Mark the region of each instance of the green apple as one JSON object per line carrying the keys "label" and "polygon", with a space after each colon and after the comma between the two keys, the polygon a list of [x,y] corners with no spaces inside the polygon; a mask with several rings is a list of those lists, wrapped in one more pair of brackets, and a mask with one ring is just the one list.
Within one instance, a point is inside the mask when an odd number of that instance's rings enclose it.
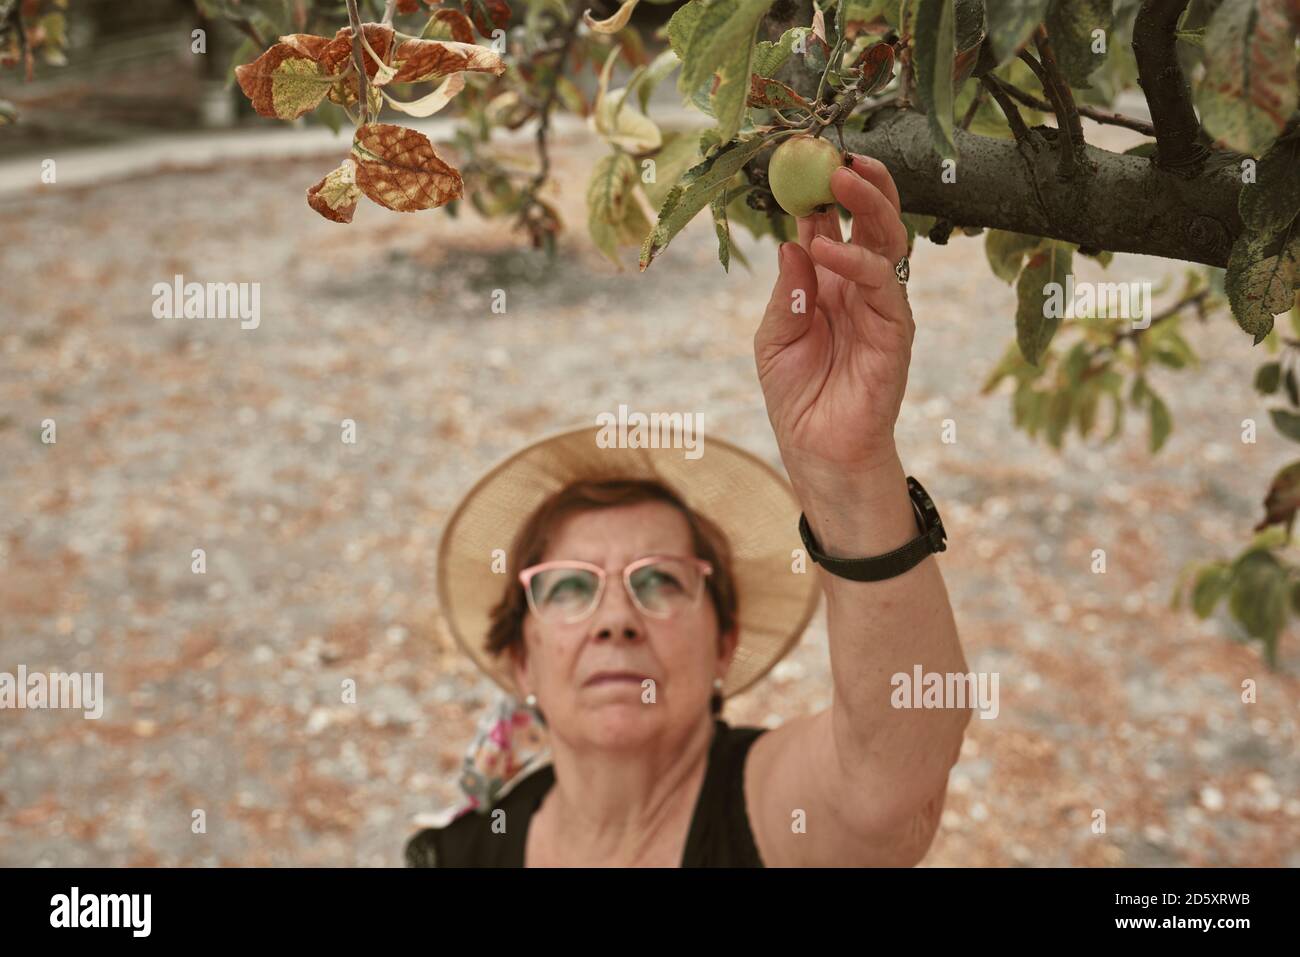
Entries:
{"label": "green apple", "polygon": [[788,213],[797,217],[804,217],[836,201],[831,191],[830,178],[835,169],[844,165],[844,154],[825,138],[799,133],[787,139],[778,146],[771,159],[768,170],[769,186],[779,205]]}

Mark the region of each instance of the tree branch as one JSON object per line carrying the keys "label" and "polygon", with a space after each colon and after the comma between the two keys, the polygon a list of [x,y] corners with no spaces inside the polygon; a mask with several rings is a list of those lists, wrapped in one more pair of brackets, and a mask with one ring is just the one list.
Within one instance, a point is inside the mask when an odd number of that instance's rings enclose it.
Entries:
{"label": "tree branch", "polygon": [[1192,106],[1190,91],[1177,59],[1175,30],[1179,19],[1190,0],[1144,0],[1134,22],[1132,45],[1139,73],[1139,83],[1143,90],[1153,122],[1157,144],[1156,166],[1190,176],[1197,175],[1211,152],[1198,141],[1200,125]]}
{"label": "tree branch", "polygon": [[[1236,205],[1243,184],[1231,157],[1207,164],[1199,174],[1189,178],[1161,169],[1144,157],[1108,152],[1085,144],[1082,155],[1094,170],[1089,176],[1063,182],[1052,175],[1063,140],[1042,138],[1043,149],[1022,152],[1015,142],[954,130],[954,141],[963,162],[957,183],[944,182],[940,158],[934,151],[925,115],[886,105],[865,117],[864,129],[845,129],[846,149],[880,159],[889,170],[899,189],[904,211],[952,220],[957,226],[980,226],[1043,236],[1103,250],[1151,255],[1221,267],[1226,266],[1230,246],[1243,227]],[[764,167],[772,151],[756,156],[755,165]],[[1008,175],[1008,169],[1027,169],[1024,175]]]}

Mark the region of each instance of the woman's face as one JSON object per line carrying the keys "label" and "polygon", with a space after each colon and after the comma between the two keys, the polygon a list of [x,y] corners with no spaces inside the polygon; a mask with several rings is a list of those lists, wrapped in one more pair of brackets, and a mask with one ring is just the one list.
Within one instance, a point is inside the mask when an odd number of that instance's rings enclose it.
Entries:
{"label": "woman's face", "polygon": [[[666,502],[647,502],[576,513],[562,522],[541,561],[579,560],[603,567],[607,580],[598,605],[588,618],[569,624],[541,623],[530,610],[523,621],[524,655],[514,663],[516,679],[525,694],[534,693],[551,731],[567,740],[608,747],[631,747],[670,730],[685,730],[708,712],[714,679],[724,677],[735,648],[734,632],[720,643],[714,607],[705,588],[697,602],[667,620],[646,615],[634,603],[623,585],[622,572],[628,563],[648,555],[694,556],[687,518]],[[634,676],[628,680],[592,680],[598,673],[626,672]]]}

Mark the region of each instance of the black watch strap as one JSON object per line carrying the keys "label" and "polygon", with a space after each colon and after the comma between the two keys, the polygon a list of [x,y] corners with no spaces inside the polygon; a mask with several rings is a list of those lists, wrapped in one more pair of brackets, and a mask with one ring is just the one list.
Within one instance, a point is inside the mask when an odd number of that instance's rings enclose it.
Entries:
{"label": "black watch strap", "polygon": [[934,502],[914,478],[908,475],[907,480],[909,494],[920,533],[916,538],[894,550],[879,556],[853,559],[836,558],[823,554],[804,515],[800,514],[799,531],[809,557],[827,571],[839,577],[861,582],[880,581],[895,577],[917,565],[929,555],[946,550],[946,533]]}

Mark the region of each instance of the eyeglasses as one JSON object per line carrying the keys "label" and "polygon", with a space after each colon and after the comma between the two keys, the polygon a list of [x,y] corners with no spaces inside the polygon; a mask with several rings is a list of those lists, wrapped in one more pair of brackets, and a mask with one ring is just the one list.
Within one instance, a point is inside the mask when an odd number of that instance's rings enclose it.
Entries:
{"label": "eyeglasses", "polygon": [[[599,605],[608,575],[604,568],[587,562],[563,560],[542,563],[523,570],[519,575],[530,609],[540,621],[550,624],[573,624],[590,616]],[[652,618],[667,619],[695,605],[702,594],[704,579],[714,571],[710,563],[701,559],[670,556],[648,556],[632,562],[623,569],[622,578],[626,590],[637,609]]]}

